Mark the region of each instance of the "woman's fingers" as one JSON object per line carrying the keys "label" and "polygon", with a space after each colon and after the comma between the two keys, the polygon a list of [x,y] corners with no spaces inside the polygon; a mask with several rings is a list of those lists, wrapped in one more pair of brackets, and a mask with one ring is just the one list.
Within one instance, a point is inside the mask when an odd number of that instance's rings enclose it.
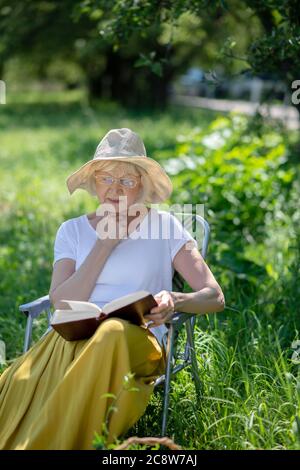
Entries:
{"label": "woman's fingers", "polygon": [[151,309],[151,313],[158,313],[163,311],[168,307],[168,303],[166,302],[161,302],[158,306]]}
{"label": "woman's fingers", "polygon": [[144,316],[146,319],[152,321],[155,327],[164,323],[173,317],[174,309],[174,304],[173,299],[170,292],[164,290],[160,292],[156,295],[154,297],[158,304],[158,306],[152,308],[149,314]]}
{"label": "woman's fingers", "polygon": [[162,313],[163,314],[154,314],[147,316],[147,318],[146,319],[151,322],[151,326],[158,326],[163,324],[170,320],[172,317],[174,312],[171,309],[170,311]]}

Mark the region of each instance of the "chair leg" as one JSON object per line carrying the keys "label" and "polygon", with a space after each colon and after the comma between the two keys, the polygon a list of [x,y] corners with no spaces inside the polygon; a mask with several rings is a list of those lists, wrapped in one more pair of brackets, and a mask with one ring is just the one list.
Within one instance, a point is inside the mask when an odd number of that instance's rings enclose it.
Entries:
{"label": "chair leg", "polygon": [[24,343],[23,352],[24,353],[28,351],[31,341],[32,330],[33,320],[32,316],[28,313],[26,327]]}
{"label": "chair leg", "polygon": [[193,335],[193,330],[190,319],[186,323],[187,339],[189,344],[191,357],[191,366],[192,374],[194,381],[195,388],[196,390],[197,400],[201,400],[200,399],[203,393],[203,386],[200,377],[199,371],[196,354],[195,351],[195,347]]}
{"label": "chair leg", "polygon": [[166,371],[165,375],[164,394],[164,402],[163,409],[162,426],[161,437],[164,437],[166,434],[167,425],[168,411],[169,401],[170,381],[172,373],[173,368],[172,361],[174,345],[174,326],[171,324],[169,328],[167,343],[166,358]]}

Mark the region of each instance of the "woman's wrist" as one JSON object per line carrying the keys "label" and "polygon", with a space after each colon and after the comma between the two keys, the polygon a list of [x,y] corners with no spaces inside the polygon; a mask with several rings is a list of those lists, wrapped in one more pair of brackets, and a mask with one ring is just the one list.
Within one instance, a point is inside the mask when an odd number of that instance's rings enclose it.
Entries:
{"label": "woman's wrist", "polygon": [[184,302],[185,298],[185,294],[181,292],[171,291],[170,294],[172,298],[174,305],[174,311],[180,311],[180,309]]}

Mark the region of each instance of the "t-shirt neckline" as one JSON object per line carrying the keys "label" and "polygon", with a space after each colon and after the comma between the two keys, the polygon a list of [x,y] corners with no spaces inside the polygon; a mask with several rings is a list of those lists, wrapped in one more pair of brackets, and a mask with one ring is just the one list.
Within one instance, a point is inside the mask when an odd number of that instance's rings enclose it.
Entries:
{"label": "t-shirt neckline", "polygon": [[[144,224],[146,219],[150,217],[149,216],[152,210],[152,208],[149,208],[149,210],[146,215],[141,222],[137,228],[132,232],[131,231],[131,235],[138,231],[139,230],[138,234],[139,233],[141,233],[141,230]],[[88,220],[87,214],[85,214],[82,216],[84,220],[85,220],[87,224],[95,235],[97,236],[96,231],[92,226],[90,223],[89,218]],[[130,237],[126,238],[129,239],[130,239]]]}

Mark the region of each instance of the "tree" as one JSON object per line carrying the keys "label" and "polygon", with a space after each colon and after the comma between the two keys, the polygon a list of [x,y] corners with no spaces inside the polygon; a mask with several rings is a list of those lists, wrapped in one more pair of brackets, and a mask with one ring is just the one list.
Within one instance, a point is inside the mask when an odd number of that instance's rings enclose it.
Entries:
{"label": "tree", "polygon": [[[134,34],[127,42],[127,47],[120,50],[98,33],[103,21],[103,11],[93,10],[87,15],[77,15],[83,2],[67,0],[61,2],[57,0],[48,2],[24,0],[21,4],[15,0],[8,1],[0,0],[0,63],[2,68],[7,60],[13,57],[20,57],[24,60],[34,62],[38,76],[44,76],[47,72],[47,68],[53,60],[71,58],[80,65],[85,75],[91,98],[105,96],[112,99],[117,100],[126,105],[136,106],[140,103],[162,107],[166,102],[168,84],[172,77],[172,72],[166,69],[163,77],[158,68],[154,65],[154,71],[149,68],[142,70],[140,52],[144,52],[146,59],[148,52],[162,60],[166,51],[164,46],[158,43],[157,39],[160,35],[161,24],[151,26],[144,38],[135,38]],[[136,63],[139,58],[141,63]]]}
{"label": "tree", "polygon": [[226,70],[232,73],[241,73],[247,70],[257,73],[271,73],[286,82],[290,89],[292,80],[297,79],[300,56],[298,1],[294,0],[198,0],[69,0],[34,1],[0,0],[0,65],[14,55],[31,58],[41,72],[46,70],[50,61],[58,57],[71,59],[78,63],[86,77],[86,81],[91,97],[105,96],[133,106],[143,104],[163,107],[166,103],[170,82],[192,63],[206,67],[213,71]]}
{"label": "tree", "polygon": [[[245,53],[242,59],[246,68],[256,74],[268,73],[284,81],[292,92],[291,83],[298,78],[300,59],[300,27],[299,4],[298,0],[239,0],[213,0],[209,1],[201,0],[146,1],[120,0],[109,2],[102,0],[86,0],[83,4],[81,14],[88,15],[96,9],[102,8],[106,13],[110,7],[113,14],[107,17],[102,34],[117,48],[134,33],[138,31],[146,35],[150,24],[156,23],[171,24],[177,23],[181,16],[188,12],[203,20],[204,29],[214,25],[214,38],[217,44],[219,31],[218,26],[220,19],[235,18],[236,24],[243,23],[246,32],[255,17],[262,26],[257,28],[256,35],[245,49]],[[237,49],[242,38],[236,37],[234,28],[227,38],[226,45],[222,50],[223,54],[218,59],[222,61],[227,58],[232,58],[232,64],[236,61],[241,61],[241,57],[233,51]],[[214,67],[218,65],[215,59]]]}

